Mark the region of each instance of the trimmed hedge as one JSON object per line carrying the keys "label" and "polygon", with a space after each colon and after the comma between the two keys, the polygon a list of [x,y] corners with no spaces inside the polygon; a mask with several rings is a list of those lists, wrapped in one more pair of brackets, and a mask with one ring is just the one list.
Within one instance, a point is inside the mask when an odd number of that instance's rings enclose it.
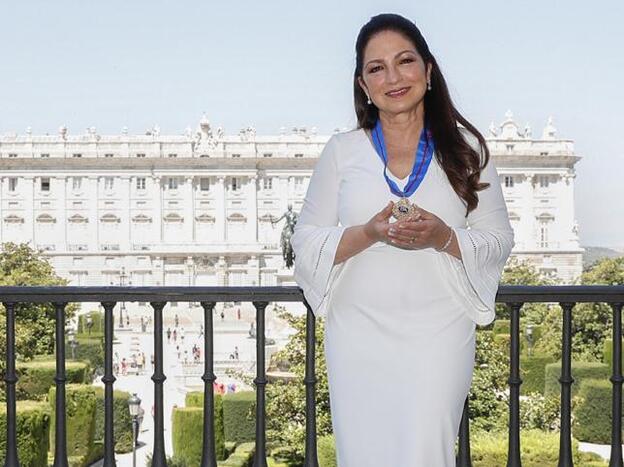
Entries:
{"label": "trimmed hedge", "polygon": [[[239,391],[241,392],[230,393],[222,395],[215,394],[215,408],[216,406],[216,396],[222,397],[223,411],[223,419],[224,439],[229,442],[243,443],[250,442],[255,440],[255,415],[248,418],[247,414],[251,407],[255,406],[256,395],[254,391]],[[203,392],[189,392],[186,396],[186,406],[203,407]]]}
{"label": "trimmed hedge", "polygon": [[[121,390],[113,390],[113,428],[114,434],[115,452],[124,453],[132,451],[132,417],[130,414],[128,406],[129,393]],[[95,416],[95,430],[94,435],[95,443],[104,443],[105,414],[104,407],[104,400],[105,392],[103,387],[95,387],[95,391],[97,402]]]}
{"label": "trimmed hedge", "polygon": [[580,400],[574,410],[574,419],[573,434],[576,439],[587,442],[601,444],[611,444],[612,406],[612,383],[609,381],[604,381],[588,379],[582,382],[579,391]]}
{"label": "trimmed hedge", "polygon": [[[559,433],[553,432],[546,432],[539,430],[520,430],[520,442],[522,462],[523,467],[541,467],[551,465],[557,465],[559,457]],[[492,433],[478,432],[471,435],[471,448],[472,466],[477,467],[499,467],[507,464],[508,446],[508,434],[504,432]],[[598,454],[579,452],[579,442],[573,438],[572,443],[573,464],[585,466],[592,465],[607,467],[607,463],[603,462]]]}
{"label": "trimmed hedge", "polygon": [[236,449],[224,462],[217,464],[221,467],[251,467],[255,450],[255,442],[248,442],[239,444]]}
{"label": "trimmed hedge", "polygon": [[555,358],[549,355],[538,354],[534,354],[530,357],[526,356],[520,356],[520,368],[522,383],[520,387],[521,391],[521,394],[525,395],[531,392],[537,392],[543,395],[545,386],[545,369],[547,364],[555,362]]}
{"label": "trimmed hedge", "polygon": [[[45,357],[26,362],[16,362],[16,372],[18,377],[18,381],[16,385],[16,395],[19,400],[44,400],[49,391],[50,387],[55,385],[54,379],[56,372],[56,367],[54,356],[45,356]],[[91,371],[88,363],[79,361],[65,361],[67,383],[81,384],[90,382]]]}
{"label": "trimmed hedge", "polygon": [[255,440],[255,413],[253,412],[248,416],[249,411],[255,406],[256,399],[256,395],[254,391],[241,391],[236,393],[225,394],[223,397],[223,412],[224,434],[226,440],[241,443],[251,442]]}
{"label": "trimmed hedge", "polygon": [[[203,441],[203,393],[187,393],[186,400],[187,407],[174,407],[172,414],[172,437],[174,457],[190,465],[200,465]],[[222,395],[216,394],[214,402],[214,416],[216,457],[220,460],[225,459],[225,452],[223,422],[223,410]]]}
{"label": "trimmed hedge", "polygon": [[[22,401],[18,401],[16,405],[17,417],[16,424],[17,444],[18,456],[21,467],[38,467],[47,465],[47,459],[49,447],[50,415],[50,411],[47,402]],[[0,465],[4,465],[6,454],[6,426],[7,422],[6,413],[6,404],[0,404],[0,432],[3,434],[0,437]]]}
{"label": "trimmed hedge", "polygon": [[[608,338],[610,339],[605,339],[603,343],[603,362],[608,365],[609,369],[613,368],[612,367],[612,355],[613,351],[612,347],[613,343],[613,339]],[[624,340],[623,338],[622,349],[624,349]]]}
{"label": "trimmed hedge", "polygon": [[[95,427],[96,395],[94,387],[82,384],[68,384],[66,388],[66,426],[67,452],[76,466],[85,467],[102,456],[101,449],[95,449],[94,438]],[[51,409],[51,427],[55,427],[55,415],[56,387],[51,387],[48,398]],[[52,451],[55,443],[55,429],[50,429],[50,444]]]}
{"label": "trimmed hedge", "polygon": [[[494,322],[492,329],[494,340],[502,344],[503,344],[507,341],[506,347],[509,348],[510,336],[510,320],[496,319]],[[519,338],[520,348],[520,353],[524,355],[528,353],[528,343],[525,336],[526,326],[526,321],[522,317],[520,320]],[[534,348],[536,343],[539,341],[542,335],[542,325],[533,325],[532,332],[533,339],[532,348]],[[500,336],[507,336],[505,337],[498,337]]]}
{"label": "trimmed hedge", "polygon": [[[571,393],[572,397],[576,396],[579,390],[582,380],[589,379],[608,380],[610,373],[609,367],[606,364],[597,362],[578,362],[572,361],[571,366],[571,373],[574,380],[571,386]],[[545,377],[544,396],[550,396],[560,393],[561,386],[559,380],[561,373],[561,361],[547,364],[545,368]]]}

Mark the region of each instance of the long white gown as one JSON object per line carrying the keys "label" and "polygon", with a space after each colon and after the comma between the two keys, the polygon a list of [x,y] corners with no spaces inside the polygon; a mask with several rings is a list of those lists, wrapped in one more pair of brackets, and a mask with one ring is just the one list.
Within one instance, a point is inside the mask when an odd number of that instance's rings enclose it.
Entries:
{"label": "long white gown", "polygon": [[[317,161],[291,242],[296,255],[294,276],[316,316],[325,319],[325,346],[333,430],[339,467],[450,467],[455,465],[454,449],[464,402],[469,392],[474,364],[476,324],[486,325],[494,319],[494,299],[502,271],[514,243],[498,175],[491,162],[484,170],[480,179],[492,185],[479,193],[479,206],[465,218],[465,205],[452,188],[443,170],[434,156],[424,179],[410,200],[439,217],[455,230],[463,259],[431,249],[407,250],[380,242],[338,264],[333,264],[337,246],[346,228],[365,223],[389,202],[400,199],[391,192],[383,176],[383,163],[362,129],[332,136]],[[388,170],[388,174],[402,189],[409,178],[398,179]],[[465,133],[466,140],[477,149],[476,139]]]}

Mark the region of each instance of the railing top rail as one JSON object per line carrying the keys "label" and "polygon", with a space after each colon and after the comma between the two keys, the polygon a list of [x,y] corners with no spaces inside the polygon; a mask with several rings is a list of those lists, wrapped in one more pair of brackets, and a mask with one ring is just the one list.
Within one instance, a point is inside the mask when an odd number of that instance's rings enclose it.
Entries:
{"label": "railing top rail", "polygon": [[[253,287],[241,286],[114,286],[0,286],[0,302],[29,303],[74,302],[128,302],[139,301],[162,302],[221,302],[225,301],[264,302],[276,301],[299,302],[303,300],[303,294],[299,286],[257,286]],[[496,301],[509,303],[518,302],[605,302],[620,303],[624,302],[624,285],[577,285],[555,286],[505,286],[499,288]]]}

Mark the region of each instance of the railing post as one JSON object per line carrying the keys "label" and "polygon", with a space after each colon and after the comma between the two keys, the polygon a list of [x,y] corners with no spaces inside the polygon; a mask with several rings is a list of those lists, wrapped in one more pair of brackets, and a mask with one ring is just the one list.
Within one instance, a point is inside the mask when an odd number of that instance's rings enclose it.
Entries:
{"label": "railing post", "polygon": [[6,427],[7,437],[6,448],[5,467],[19,467],[19,462],[17,448],[16,423],[16,396],[15,387],[17,380],[15,368],[15,302],[3,303],[6,310],[6,373],[4,380],[6,383],[6,410],[7,421]]}
{"label": "railing post", "polygon": [[163,308],[167,302],[151,302],[154,312],[154,343],[155,365],[154,373],[151,378],[154,383],[154,444],[152,456],[152,467],[166,467],[167,463],[164,446],[163,397],[163,384],[166,378],[163,372]]}
{"label": "railing post", "polygon": [[306,322],[306,347],[305,376],[304,381],[306,392],[306,431],[304,467],[318,467],[316,420],[316,397],[315,387],[317,380],[315,372],[316,340],[316,318],[306,300],[304,303],[307,311]]}
{"label": "railing post", "polygon": [[213,310],[215,306],[215,302],[201,302],[204,312],[204,373],[202,377],[204,384],[203,443],[202,452],[201,467],[217,467],[214,425],[214,389],[213,384],[216,379],[213,366],[214,362],[213,341],[214,336],[213,331]]}
{"label": "railing post", "polygon": [[510,333],[510,375],[508,381],[510,389],[509,422],[509,434],[507,467],[521,467],[520,428],[520,410],[519,406],[520,386],[522,382],[519,365],[520,347],[519,339],[520,333],[520,313],[523,303],[516,302],[510,304],[511,310]]}
{"label": "railing post", "polygon": [[573,467],[573,462],[571,440],[571,386],[574,380],[571,375],[571,350],[572,328],[572,309],[576,303],[570,302],[562,302],[560,304],[563,310],[562,347],[561,376],[559,380],[561,384],[561,418],[560,441],[560,447],[558,467]]}
{"label": "railing post", "polygon": [[266,452],[266,423],[265,418],[266,412],[265,391],[265,387],[267,383],[265,368],[265,312],[268,302],[258,302],[254,301],[253,304],[256,309],[257,330],[256,335],[256,346],[257,374],[254,380],[256,387],[256,426],[255,449],[253,467],[267,467]]}
{"label": "railing post", "polygon": [[65,364],[65,312],[66,302],[54,303],[56,311],[56,333],[55,337],[56,345],[56,374],[54,379],[56,384],[55,403],[55,450],[53,467],[68,467],[67,447],[66,438],[66,402],[65,385],[66,381]]}
{"label": "railing post", "polygon": [[461,422],[460,423],[458,445],[458,453],[456,461],[456,467],[472,467],[471,459],[469,427],[469,396],[465,399]]}
{"label": "railing post", "polygon": [[622,330],[621,315],[623,303],[611,303],[613,314],[613,329],[612,334],[613,338],[612,349],[612,375],[610,379],[613,385],[612,392],[612,434],[611,449],[609,467],[623,467],[622,450],[622,383],[624,380],[622,376],[621,346],[622,336]]}
{"label": "railing post", "polygon": [[105,416],[104,421],[104,454],[103,467],[115,467],[116,463],[114,449],[115,445],[114,440],[114,428],[113,385],[116,379],[113,373],[113,364],[112,360],[113,346],[113,309],[116,303],[114,302],[103,302],[102,305],[105,308],[104,317],[105,322],[104,327],[105,334],[104,349],[104,375],[101,379],[105,386],[104,391],[105,394],[104,407]]}

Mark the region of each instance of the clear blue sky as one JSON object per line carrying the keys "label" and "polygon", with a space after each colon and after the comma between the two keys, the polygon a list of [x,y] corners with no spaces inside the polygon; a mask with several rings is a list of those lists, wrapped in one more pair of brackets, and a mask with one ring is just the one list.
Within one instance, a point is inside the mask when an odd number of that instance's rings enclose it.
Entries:
{"label": "clear blue sky", "polygon": [[521,125],[529,123],[538,136],[550,114],[562,137],[573,139],[582,161],[577,164],[576,203],[582,244],[624,247],[624,152],[621,127],[624,102],[624,2],[607,0],[593,5],[579,1],[383,1],[226,1],[46,1],[40,0],[0,4],[0,133],[23,132],[30,125],[35,133],[56,132],[61,124],[78,134],[93,125],[103,134],[118,134],[124,125],[137,134],[158,123],[163,133],[181,133],[187,125],[194,128],[204,111],[214,125],[222,125],[227,133],[236,133],[242,126],[254,125],[260,133],[276,133],[281,126],[314,126],[327,135],[336,127],[352,127],[355,123],[352,107],[352,76],[355,38],[359,29],[374,13],[395,12],[407,16],[419,26],[444,72],[458,108],[484,132],[492,120],[499,124],[509,108]]}

